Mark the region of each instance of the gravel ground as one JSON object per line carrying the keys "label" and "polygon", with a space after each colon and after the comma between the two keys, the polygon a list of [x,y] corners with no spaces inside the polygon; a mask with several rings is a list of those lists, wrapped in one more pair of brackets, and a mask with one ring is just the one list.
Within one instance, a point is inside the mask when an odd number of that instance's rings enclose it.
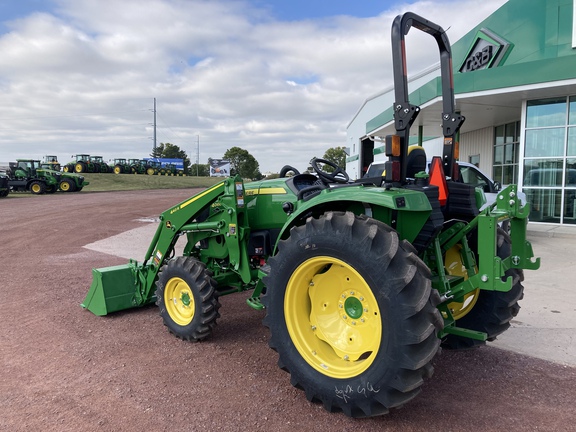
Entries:
{"label": "gravel ground", "polygon": [[435,360],[435,376],[424,385],[419,396],[403,408],[383,417],[357,420],[326,412],[322,407],[308,402],[303,393],[290,385],[289,376],[277,367],[277,354],[267,347],[268,331],[261,323],[264,313],[255,311],[245,305],[246,293],[221,297],[221,316],[214,334],[209,340],[196,344],[180,341],[167,332],[154,306],[98,317],[80,307],[92,280],[91,269],[126,263],[127,259],[82,247],[86,245],[143,225],[143,219],[157,216],[160,212],[194,194],[193,189],[131,192],[57,194],[27,198],[10,197],[0,200],[2,259],[0,270],[0,353],[2,376],[0,383],[0,430],[87,431],[201,431],[430,431],[488,431],[505,430],[572,431],[576,422],[576,369],[489,346],[466,352],[443,351]]}

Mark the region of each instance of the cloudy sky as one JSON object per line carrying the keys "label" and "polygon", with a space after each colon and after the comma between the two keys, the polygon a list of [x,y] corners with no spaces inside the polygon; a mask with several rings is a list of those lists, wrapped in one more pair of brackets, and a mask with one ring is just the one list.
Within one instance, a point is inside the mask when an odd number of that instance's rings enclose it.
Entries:
{"label": "cloudy sky", "polygon": [[[277,172],[286,163],[304,170],[312,156],[321,157],[327,148],[345,145],[346,126],[365,99],[392,85],[390,41],[390,25],[396,15],[411,10],[446,28],[452,43],[506,2],[502,0],[210,0],[2,0],[0,10],[0,162],[54,154],[65,164],[74,153],[101,155],[106,159],[147,157],[153,148],[153,99],[157,101],[157,143],[169,142],[180,146],[195,163],[199,147],[200,164],[210,158],[221,158],[226,150],[234,146],[246,149],[259,161],[261,172]],[[419,72],[437,61],[433,40],[420,42],[418,31],[409,33],[408,74]]]}

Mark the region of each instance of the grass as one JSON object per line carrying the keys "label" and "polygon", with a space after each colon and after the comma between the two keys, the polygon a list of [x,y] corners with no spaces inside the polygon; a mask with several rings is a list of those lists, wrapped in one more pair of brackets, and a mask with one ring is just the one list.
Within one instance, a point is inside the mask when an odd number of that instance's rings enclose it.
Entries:
{"label": "grass", "polygon": [[[85,179],[90,182],[80,193],[91,192],[114,191],[142,190],[155,189],[174,189],[197,188],[207,188],[222,180],[224,178],[214,177],[176,176],[163,176],[157,175],[151,176],[143,174],[95,174],[83,173]],[[26,198],[38,196],[27,192],[12,192],[5,198]],[[63,192],[56,192],[59,194]]]}
{"label": "grass", "polygon": [[134,190],[157,189],[201,188],[206,188],[222,180],[222,178],[214,177],[178,176],[163,176],[157,175],[151,176],[143,174],[91,174],[85,173],[85,179],[91,183],[83,189],[81,193],[94,191],[119,191]]}

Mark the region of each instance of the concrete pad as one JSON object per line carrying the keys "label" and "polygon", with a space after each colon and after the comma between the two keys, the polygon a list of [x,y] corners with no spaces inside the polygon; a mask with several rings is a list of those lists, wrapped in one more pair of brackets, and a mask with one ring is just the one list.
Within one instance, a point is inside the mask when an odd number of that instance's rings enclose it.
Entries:
{"label": "concrete pad", "polygon": [[[521,308],[520,312],[511,324],[511,328],[500,336],[492,345],[504,349],[567,365],[576,366],[576,292],[574,288],[576,279],[576,227],[562,227],[530,223],[528,227],[528,238],[532,244],[535,255],[541,257],[541,268],[536,271],[525,270],[524,299],[520,302]],[[157,220],[138,220],[143,225],[126,232],[83,246],[88,249],[142,262],[157,227]],[[184,237],[177,244],[177,253],[181,254],[186,241]]]}
{"label": "concrete pad", "polygon": [[[137,220],[143,224],[141,226],[107,238],[85,245],[84,248],[128,259],[133,259],[142,262],[153,238],[159,223],[158,219],[147,219],[145,220]],[[186,242],[185,239],[179,240],[176,246],[176,252],[181,254]]]}
{"label": "concrete pad", "polygon": [[510,329],[498,337],[492,345],[502,348],[552,361],[576,366],[576,344],[574,340],[576,336],[576,292],[575,288],[576,272],[576,227],[557,227],[530,223],[528,229],[528,239],[532,244],[535,256],[541,256],[541,268],[536,271],[525,270],[524,297],[520,303],[521,309],[517,317],[512,321]]}

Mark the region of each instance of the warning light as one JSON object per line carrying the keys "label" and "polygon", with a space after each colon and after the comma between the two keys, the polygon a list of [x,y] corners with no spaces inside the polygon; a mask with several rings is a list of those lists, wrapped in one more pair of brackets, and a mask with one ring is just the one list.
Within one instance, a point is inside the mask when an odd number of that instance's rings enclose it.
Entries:
{"label": "warning light", "polygon": [[401,155],[401,137],[398,135],[387,135],[385,141],[386,148],[385,148],[387,156],[392,156],[397,157]]}
{"label": "warning light", "polygon": [[386,182],[400,182],[401,178],[401,166],[399,161],[387,161],[385,164],[385,173],[386,171],[385,178]]}
{"label": "warning light", "polygon": [[439,190],[439,197],[440,205],[442,206],[446,205],[447,200],[448,196],[448,189],[446,179],[443,168],[442,159],[436,155],[432,160],[429,172],[430,178],[429,184],[433,185],[438,186]]}

